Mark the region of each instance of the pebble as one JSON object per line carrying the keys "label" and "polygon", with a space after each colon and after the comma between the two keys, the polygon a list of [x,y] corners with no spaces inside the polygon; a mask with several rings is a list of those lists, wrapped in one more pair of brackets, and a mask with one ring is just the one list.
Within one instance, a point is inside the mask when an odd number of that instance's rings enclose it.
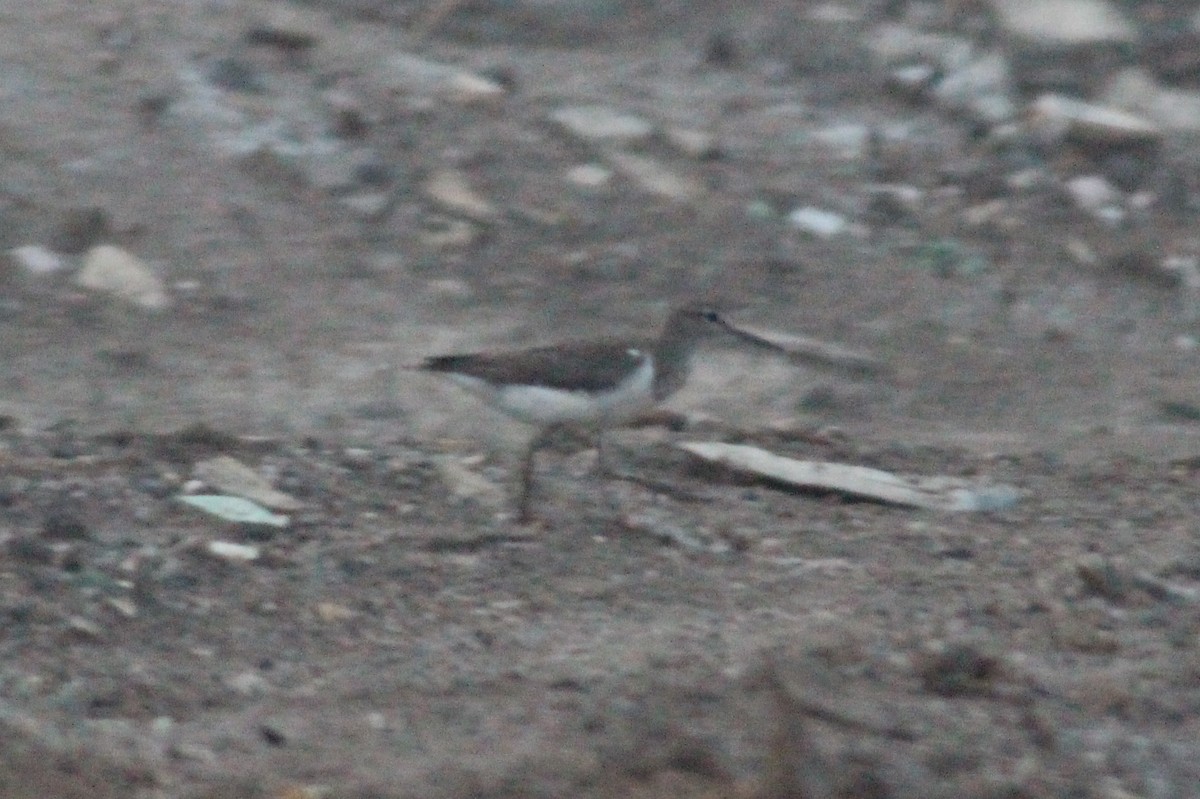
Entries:
{"label": "pebble", "polygon": [[293,497],[274,488],[256,471],[232,457],[222,455],[198,463],[194,470],[195,477],[211,487],[230,494],[248,499],[275,510],[292,511],[300,509],[304,504]]}
{"label": "pebble", "polygon": [[452,66],[405,53],[398,53],[388,60],[383,78],[386,87],[394,91],[407,94],[443,96],[466,105],[491,102],[501,99],[506,93],[503,86],[480,75]]}
{"label": "pebble", "polygon": [[1154,143],[1161,139],[1161,131],[1158,126],[1142,117],[1108,106],[1086,102],[1059,94],[1047,93],[1038,98],[1029,108],[1027,123],[1031,132],[1045,145],[1057,144],[1069,137],[1079,141],[1106,144],[1123,144]]}
{"label": "pebble", "polygon": [[885,23],[874,28],[865,43],[881,67],[901,67],[913,62],[927,62],[940,67],[959,65],[969,60],[973,47],[969,39],[946,34],[925,32],[901,23]]}
{"label": "pebble", "polygon": [[553,111],[550,115],[551,120],[569,133],[579,138],[592,143],[630,145],[646,140],[655,130],[651,123],[638,116],[600,105],[587,105],[585,106],[566,106]]}
{"label": "pebble", "polygon": [[647,192],[678,202],[686,202],[696,199],[705,193],[704,187],[698,180],[675,172],[659,162],[649,157],[620,152],[608,153],[608,159],[621,174],[630,179]]}
{"label": "pebble", "polygon": [[890,85],[911,97],[918,97],[932,86],[938,74],[938,70],[932,64],[922,63],[901,66],[894,69],[889,73],[888,80]]}
{"label": "pebble", "polygon": [[43,245],[26,245],[9,250],[8,254],[10,262],[27,274],[33,276],[40,276],[52,274],[59,271],[65,266],[64,259],[57,253]]}
{"label": "pebble", "polygon": [[1159,85],[1152,75],[1141,69],[1129,68],[1118,73],[1110,82],[1102,97],[1105,102],[1142,114],[1151,121],[1145,123],[1174,131],[1193,132],[1200,131],[1200,93],[1183,89],[1170,88]]}
{"label": "pebble", "polygon": [[499,215],[495,206],[472,188],[466,176],[459,169],[438,169],[426,179],[422,187],[424,194],[431,200],[448,212],[478,221],[491,221]]}
{"label": "pebble", "polygon": [[507,503],[504,490],[499,486],[466,467],[459,458],[445,457],[436,460],[438,472],[449,490],[458,499],[475,501],[487,507],[496,508],[503,508]]}
{"label": "pebble", "polygon": [[1133,43],[1137,37],[1136,29],[1117,7],[1103,0],[990,0],[1004,30],[1030,40],[1052,46],[1110,42]]}
{"label": "pebble", "polygon": [[1106,218],[1111,217],[1114,210],[1123,214],[1120,208],[1121,194],[1105,178],[1095,175],[1083,175],[1068,180],[1065,185],[1067,190],[1079,208],[1095,215]]}
{"label": "pebble", "polygon": [[965,112],[976,120],[991,125],[997,124],[1013,117],[1016,113],[1010,69],[1006,56],[997,51],[975,59],[948,73],[933,89],[933,95],[941,106],[950,110]]}
{"label": "pebble", "polygon": [[160,310],[170,306],[170,299],[160,278],[144,261],[123,249],[112,245],[99,245],[89,250],[85,258],[83,267],[75,278],[76,284],[84,288],[111,294],[142,308],[150,310]]}
{"label": "pebble", "polygon": [[820,238],[827,239],[844,233],[848,228],[848,223],[843,215],[809,206],[796,209],[787,215],[788,222],[796,229]]}
{"label": "pebble", "polygon": [[467,247],[476,241],[481,232],[478,226],[464,219],[458,219],[440,214],[434,214],[427,219],[419,234],[421,240],[426,246],[436,249],[453,249]]}
{"label": "pebble", "polygon": [[700,130],[672,127],[665,131],[666,140],[681,153],[696,159],[712,158],[719,154],[719,147],[715,136],[707,132]]}
{"label": "pebble", "polygon": [[613,176],[613,171],[599,164],[588,163],[575,166],[566,173],[567,180],[576,185],[586,188],[599,188],[609,183]]}
{"label": "pebble", "polygon": [[867,125],[856,123],[844,123],[820,129],[812,134],[812,139],[824,145],[837,152],[840,157],[846,160],[856,160],[862,157],[867,151],[871,137],[871,130]]}
{"label": "pebble", "polygon": [[215,540],[207,543],[205,550],[211,555],[222,560],[242,562],[250,562],[259,558],[260,554],[259,547],[220,540]]}
{"label": "pebble", "polygon": [[253,671],[244,671],[228,678],[227,685],[236,692],[244,696],[252,696],[264,693],[269,689],[269,683],[260,673]]}
{"label": "pebble", "polygon": [[369,220],[381,220],[392,207],[393,193],[386,191],[377,191],[375,192],[363,192],[339,198],[338,202],[359,218]]}

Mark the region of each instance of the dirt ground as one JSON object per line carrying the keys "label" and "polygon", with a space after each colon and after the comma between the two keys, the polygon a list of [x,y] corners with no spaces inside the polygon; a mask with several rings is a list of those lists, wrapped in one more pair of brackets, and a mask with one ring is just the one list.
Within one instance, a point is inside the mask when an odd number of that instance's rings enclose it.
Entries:
{"label": "dirt ground", "polygon": [[[887,20],[984,40],[1018,64],[1026,57],[975,3],[640,3],[630,0],[433,4],[337,0],[309,3],[9,3],[0,19],[0,248],[46,245],[64,258],[58,271],[4,264],[0,295],[0,797],[118,797],[1168,797],[1200,796],[1200,427],[1195,310],[1161,263],[1200,254],[1194,221],[1200,144],[1179,136],[1132,156],[994,142],[966,117],[894,89],[868,46]],[[614,431],[612,452],[627,480],[599,481],[589,444],[566,439],[538,458],[537,525],[518,525],[509,514],[514,464],[529,431],[411,365],[425,355],[654,328],[676,302],[720,296],[740,321],[854,347],[887,364],[887,374],[864,379],[729,350],[707,353],[671,407],[687,424]],[[784,455],[1015,485],[1021,501],[993,514],[936,514],[761,483],[697,462],[673,444],[687,439],[752,443]],[[231,455],[298,501],[286,527],[221,521],[180,502],[202,461]],[[162,277],[170,307],[151,310],[76,282],[86,249],[118,244]],[[1062,182],[1095,171],[1154,201],[1114,225],[1075,206]],[[562,130],[556,110],[597,104],[649,122],[653,132],[603,140]],[[787,215],[807,205],[839,214],[850,227],[830,237],[802,233]],[[1054,78],[1085,94],[1103,74],[1081,68]],[[454,80],[395,59],[403,53],[462,71]],[[212,541],[254,546],[254,561],[212,554]],[[1173,5],[1120,3],[1141,21]]]}

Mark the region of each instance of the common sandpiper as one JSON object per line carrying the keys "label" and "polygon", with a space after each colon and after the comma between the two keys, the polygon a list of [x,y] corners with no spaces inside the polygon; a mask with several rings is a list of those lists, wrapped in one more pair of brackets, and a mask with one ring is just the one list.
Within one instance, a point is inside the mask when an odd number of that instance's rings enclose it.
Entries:
{"label": "common sandpiper", "polygon": [[493,407],[538,429],[522,459],[518,517],[523,522],[529,522],[535,452],[544,442],[549,431],[566,424],[595,430],[600,444],[604,430],[630,422],[674,394],[686,383],[695,346],[706,339],[722,336],[778,352],[778,345],[732,325],[715,307],[688,304],[673,311],[656,339],[647,341],[614,339],[584,340],[512,351],[445,355],[427,358],[417,368],[446,376]]}

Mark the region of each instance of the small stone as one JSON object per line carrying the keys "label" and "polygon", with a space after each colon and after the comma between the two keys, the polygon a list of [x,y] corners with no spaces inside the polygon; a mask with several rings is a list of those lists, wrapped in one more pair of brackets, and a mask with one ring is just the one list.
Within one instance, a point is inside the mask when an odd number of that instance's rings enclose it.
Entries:
{"label": "small stone", "polygon": [[842,215],[810,206],[794,210],[787,217],[789,222],[794,228],[822,239],[830,238],[843,233],[848,229],[848,223]]}
{"label": "small stone", "polygon": [[1073,178],[1067,181],[1065,185],[1068,192],[1078,207],[1095,215],[1108,217],[1115,211],[1121,213],[1120,207],[1121,194],[1102,177],[1093,175],[1085,175]]}
{"label": "small stone", "polygon": [[630,145],[647,139],[653,132],[654,128],[649,122],[635,115],[599,105],[569,106],[560,108],[551,113],[550,118],[563,129],[576,137],[592,143]]}
{"label": "small stone", "polygon": [[316,608],[317,615],[323,622],[330,623],[343,622],[352,620],[360,614],[344,605],[326,601],[317,603]]}
{"label": "small stone", "polygon": [[746,204],[745,212],[748,218],[758,221],[767,221],[775,218],[775,211],[771,204],[763,200],[753,200]]}
{"label": "small stone", "polygon": [[1049,93],[1041,96],[1030,106],[1027,117],[1027,125],[1043,144],[1052,145],[1069,138],[1083,142],[1093,142],[1107,145],[1118,144],[1149,144],[1158,142],[1163,134],[1158,126],[1144,118],[1107,106],[1090,103],[1061,95]]}
{"label": "small stone", "polygon": [[941,106],[953,111],[967,112],[974,120],[991,125],[995,125],[1013,117],[1016,113],[1011,76],[1007,58],[1004,54],[996,52],[987,54],[949,72],[934,88],[933,95]]}
{"label": "small stone", "polygon": [[230,494],[254,501],[266,507],[278,510],[293,511],[302,508],[303,504],[293,497],[275,489],[257,472],[231,456],[218,456],[196,464],[194,471],[195,476],[209,486]]}
{"label": "small stone", "polygon": [[468,105],[492,101],[500,98],[506,94],[504,86],[486,77],[469,72],[461,71],[451,76],[447,84],[447,89],[451,96],[459,102]]}
{"label": "small stone", "polygon": [[81,639],[92,641],[98,641],[104,639],[104,631],[101,626],[83,617],[75,615],[69,618],[66,623],[68,632]]}
{"label": "small stone", "polygon": [[422,189],[427,197],[448,212],[479,221],[491,221],[499,214],[493,204],[474,190],[463,173],[454,169],[441,169],[434,172],[423,184]]}
{"label": "small stone", "polygon": [[668,142],[685,155],[698,159],[712,158],[718,154],[719,150],[715,136],[705,131],[673,127],[666,130],[665,135]]}
{"label": "small stone", "polygon": [[244,671],[227,679],[227,685],[236,692],[244,696],[252,696],[265,693],[269,687],[267,680],[260,674],[254,671]]}
{"label": "small stone", "polygon": [[453,495],[459,499],[475,501],[492,508],[503,508],[507,503],[504,491],[498,486],[477,473],[469,469],[457,458],[448,457],[437,459],[436,464],[441,477]]}
{"label": "small stone", "polygon": [[468,299],[474,294],[468,282],[453,278],[439,278],[430,280],[426,284],[427,289],[431,294],[454,299]]}
{"label": "small stone", "polygon": [[141,259],[118,247],[110,245],[97,245],[87,253],[83,267],[76,277],[75,283],[84,288],[109,293],[140,307],[151,310],[159,310],[170,306],[170,301],[160,278]]}
{"label": "small stone", "polygon": [[260,551],[257,546],[239,544],[225,541],[213,540],[206,545],[205,550],[211,555],[222,560],[238,562],[249,562],[259,559]]}
{"label": "small stone", "polygon": [[871,128],[865,125],[860,125],[855,122],[848,122],[848,124],[823,127],[813,133],[811,139],[833,150],[840,157],[848,161],[852,161],[862,157],[871,141]]}
{"label": "small stone", "polygon": [[429,217],[420,233],[420,238],[426,246],[437,249],[448,249],[468,247],[479,237],[480,230],[477,226],[466,220],[449,217],[440,214],[436,214]]}
{"label": "small stone", "polygon": [[482,76],[458,68],[405,53],[394,55],[388,60],[383,78],[387,87],[394,91],[410,95],[443,96],[464,104],[473,104],[496,101],[506,95],[503,85]]}
{"label": "small stone", "polygon": [[105,603],[122,616],[126,618],[135,618],[138,613],[136,604],[130,599],[123,597],[110,597],[105,597]]}
{"label": "small stone", "polygon": [[365,192],[342,197],[338,199],[339,204],[347,208],[358,217],[367,220],[380,220],[387,215],[392,208],[393,195],[389,192],[380,191],[378,192]]}
{"label": "small stone", "polygon": [[599,188],[610,182],[613,176],[613,171],[599,164],[581,164],[570,169],[567,173],[567,179],[573,184],[586,188]]}
{"label": "small stone", "polygon": [[1103,94],[1103,101],[1142,115],[1152,121],[1143,124],[1156,125],[1169,130],[1193,133],[1200,131],[1200,93],[1184,89],[1170,88],[1159,84],[1151,74],[1142,69],[1126,68],[1113,77]]}
{"label": "small stone", "polygon": [[687,202],[699,198],[704,192],[704,187],[698,180],[676,173],[652,158],[620,152],[608,153],[608,158],[621,174],[637,183],[643,190],[676,202]]}
{"label": "small stone", "polygon": [[919,97],[932,86],[938,74],[936,67],[931,64],[914,64],[897,67],[889,73],[888,82],[891,86],[910,97]]}
{"label": "small stone", "polygon": [[49,275],[61,270],[65,264],[64,259],[59,254],[48,248],[41,245],[26,245],[8,250],[9,261],[28,275],[35,276]]}
{"label": "small stone", "polygon": [[1136,28],[1116,7],[1103,0],[990,0],[1002,25],[1008,32],[1052,46],[1107,42],[1133,43],[1137,38]]}
{"label": "small stone", "polygon": [[966,62],[974,48],[972,42],[964,37],[927,32],[902,23],[885,23],[874,27],[865,42],[879,66],[898,67],[915,62],[928,62],[938,67],[952,67]]}

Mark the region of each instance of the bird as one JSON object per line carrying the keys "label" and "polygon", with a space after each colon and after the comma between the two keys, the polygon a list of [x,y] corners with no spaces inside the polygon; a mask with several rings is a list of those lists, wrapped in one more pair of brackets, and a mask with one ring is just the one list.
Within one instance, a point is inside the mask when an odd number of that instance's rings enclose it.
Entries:
{"label": "bird", "polygon": [[520,350],[441,355],[425,358],[416,368],[446,377],[500,412],[538,429],[521,459],[517,515],[523,524],[532,520],[531,507],[536,451],[543,446],[551,432],[563,426],[574,426],[595,431],[603,471],[603,431],[633,421],[679,391],[686,384],[694,351],[702,341],[723,336],[777,352],[778,346],[731,323],[717,307],[706,304],[686,304],[673,309],[655,340],[610,338],[572,341]]}

